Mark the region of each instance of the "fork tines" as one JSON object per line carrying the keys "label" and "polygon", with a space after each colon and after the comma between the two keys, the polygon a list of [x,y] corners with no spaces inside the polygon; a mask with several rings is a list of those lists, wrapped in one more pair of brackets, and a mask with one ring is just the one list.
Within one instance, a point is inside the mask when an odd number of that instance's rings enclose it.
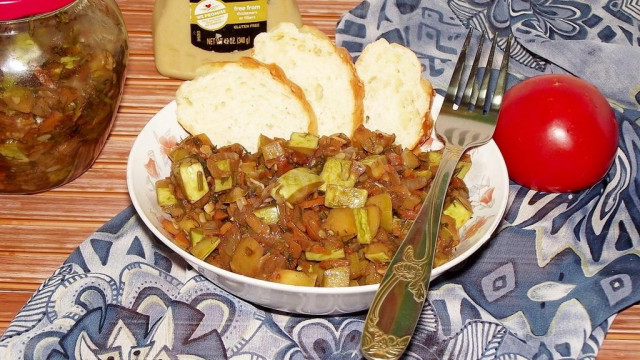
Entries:
{"label": "fork tines", "polygon": [[[483,110],[483,114],[491,110],[496,111],[500,108],[502,99],[506,86],[506,79],[508,72],[508,65],[512,38],[511,34],[507,39],[503,56],[496,81],[493,66],[495,50],[498,42],[496,33],[492,38],[491,45],[487,59],[484,73],[479,86],[476,80],[481,58],[484,41],[486,34],[483,32],[479,40],[478,45],[466,83],[464,90],[461,96],[457,96],[462,86],[462,76],[466,62],[467,53],[474,28],[470,28],[467,35],[455,66],[451,80],[449,84],[445,98],[445,102],[473,111],[477,103]],[[487,97],[490,87],[495,84],[493,96]]]}

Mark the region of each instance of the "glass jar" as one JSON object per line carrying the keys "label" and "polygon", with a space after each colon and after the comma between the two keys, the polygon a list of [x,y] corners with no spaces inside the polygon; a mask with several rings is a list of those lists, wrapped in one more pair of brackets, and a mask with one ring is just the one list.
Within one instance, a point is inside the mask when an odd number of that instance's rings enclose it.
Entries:
{"label": "glass jar", "polygon": [[98,157],[110,132],[122,94],[128,53],[128,39],[120,10],[114,0],[22,0],[0,1],[0,193],[26,194],[47,190],[67,183],[84,173]]}

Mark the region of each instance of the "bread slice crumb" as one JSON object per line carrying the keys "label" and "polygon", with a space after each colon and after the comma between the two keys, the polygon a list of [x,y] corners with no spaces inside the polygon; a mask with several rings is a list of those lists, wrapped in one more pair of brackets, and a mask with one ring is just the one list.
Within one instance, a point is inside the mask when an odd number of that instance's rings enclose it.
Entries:
{"label": "bread slice crumb", "polygon": [[422,66],[416,54],[410,49],[399,44],[391,43],[381,38],[367,45],[355,63],[356,71],[364,86],[364,126],[369,129],[396,135],[396,142],[406,148],[412,149],[420,145],[431,132],[433,124],[430,117],[431,101],[434,95],[433,87],[429,81],[422,77]]}
{"label": "bread slice crumb", "polygon": [[247,151],[254,152],[258,151],[258,141],[261,134],[270,137],[288,138],[292,132],[302,132],[317,133],[317,122],[313,111],[299,86],[288,80],[280,68],[274,65],[264,64],[251,58],[243,58],[238,61],[209,63],[200,67],[194,79],[181,84],[176,93],[177,111],[177,120],[186,131],[193,135],[205,133],[217,147],[238,143],[244,146]]}
{"label": "bread slice crumb", "polygon": [[291,23],[282,23],[269,32],[259,34],[255,39],[253,57],[260,61],[267,63],[274,63],[281,67],[288,78],[300,86],[314,111],[318,122],[318,135],[331,135],[337,133],[343,133],[351,137],[354,131],[363,121],[362,103],[363,95],[362,85],[356,74],[352,58],[345,48],[338,47],[324,34],[315,28],[307,26],[303,26],[299,29]]}

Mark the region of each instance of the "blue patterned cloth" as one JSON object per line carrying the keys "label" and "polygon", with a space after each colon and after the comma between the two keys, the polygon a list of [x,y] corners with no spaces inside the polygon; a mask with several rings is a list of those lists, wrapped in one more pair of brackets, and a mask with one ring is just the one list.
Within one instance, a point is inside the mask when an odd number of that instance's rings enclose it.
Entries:
{"label": "blue patterned cloth", "polygon": [[[586,1],[532,0],[472,1],[363,1],[338,22],[336,41],[357,57],[366,44],[380,37],[407,45],[419,54],[427,76],[441,93],[447,83],[468,25],[499,36],[502,48],[507,34],[513,34],[517,41],[511,64],[510,84],[541,73],[571,72],[597,85],[611,102],[620,125],[620,145],[614,165],[603,182],[587,190],[571,194],[542,194],[511,184],[508,211],[494,239],[464,265],[433,282],[416,334],[405,357],[409,359],[594,359],[615,314],[640,300],[639,215],[640,89],[640,2],[632,0]],[[360,359],[359,342],[364,313],[333,317],[300,317],[260,309],[223,291],[199,275],[153,237],[130,207],[89,237],[37,291],[20,312],[0,340],[0,359]]]}

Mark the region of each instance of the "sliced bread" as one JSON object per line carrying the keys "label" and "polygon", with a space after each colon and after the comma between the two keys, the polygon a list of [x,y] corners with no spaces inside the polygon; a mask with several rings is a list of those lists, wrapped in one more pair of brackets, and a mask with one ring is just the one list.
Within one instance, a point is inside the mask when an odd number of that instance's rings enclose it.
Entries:
{"label": "sliced bread", "polygon": [[380,39],[367,45],[358,58],[355,65],[358,75],[364,86],[364,126],[371,130],[376,130],[396,135],[396,142],[407,148],[412,149],[421,144],[431,133],[432,123],[430,116],[431,101],[434,93],[431,83],[426,79],[422,77],[422,66],[415,53],[408,48],[398,44],[390,43],[384,39]]}
{"label": "sliced bread", "polygon": [[300,86],[314,111],[318,122],[318,135],[327,135],[341,133],[352,136],[355,129],[361,124],[363,119],[362,106],[363,92],[361,83],[357,77],[352,59],[346,49],[337,46],[324,34],[315,28],[307,26],[297,27],[290,23],[283,23],[268,32],[259,34],[254,41],[254,50],[253,57],[260,61],[267,63],[274,63],[281,67],[288,78]]}
{"label": "sliced bread", "polygon": [[215,145],[222,146],[238,143],[251,152],[256,152],[260,133],[269,137],[288,138],[292,132],[304,132],[317,133],[317,123],[312,108],[305,98],[300,87],[288,80],[277,66],[264,64],[251,58],[244,58],[234,62],[216,62],[201,66],[193,80],[184,82],[177,91],[176,96],[178,121],[185,130],[191,134],[206,133]]}

